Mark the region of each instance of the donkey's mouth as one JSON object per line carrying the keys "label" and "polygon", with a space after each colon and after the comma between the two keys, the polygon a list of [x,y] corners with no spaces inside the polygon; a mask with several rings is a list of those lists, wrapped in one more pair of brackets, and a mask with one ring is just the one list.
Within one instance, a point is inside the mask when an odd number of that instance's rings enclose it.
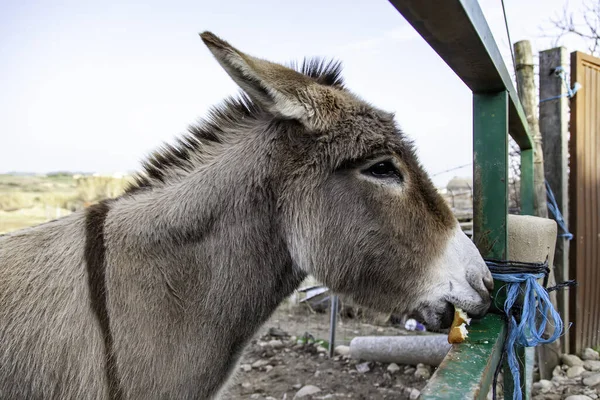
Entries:
{"label": "donkey's mouth", "polygon": [[454,316],[454,305],[449,302],[444,302],[444,304],[440,304],[436,306],[431,305],[427,305],[409,314],[409,317],[414,319],[422,323],[426,327],[428,331],[437,331],[449,328],[451,326]]}

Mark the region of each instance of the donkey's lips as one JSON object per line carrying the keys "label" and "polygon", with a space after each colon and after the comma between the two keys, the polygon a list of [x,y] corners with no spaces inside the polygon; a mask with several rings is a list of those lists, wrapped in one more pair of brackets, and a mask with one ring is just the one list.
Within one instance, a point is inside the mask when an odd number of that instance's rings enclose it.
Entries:
{"label": "donkey's lips", "polygon": [[452,323],[454,315],[454,305],[446,301],[445,304],[441,304],[437,307],[427,306],[419,310],[416,310],[409,315],[411,317],[422,323],[430,330],[436,330],[449,328]]}

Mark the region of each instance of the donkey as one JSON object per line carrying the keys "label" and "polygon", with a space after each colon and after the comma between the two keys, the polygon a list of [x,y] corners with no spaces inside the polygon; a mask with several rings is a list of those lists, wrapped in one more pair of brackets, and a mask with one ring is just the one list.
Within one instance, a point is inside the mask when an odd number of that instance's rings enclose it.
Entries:
{"label": "donkey", "polygon": [[98,203],[61,219],[0,237],[0,399],[207,399],[221,396],[245,345],[278,306],[311,273],[337,293],[350,296],[361,305],[387,312],[417,312],[431,330],[450,326],[454,305],[479,318],[490,306],[491,275],[473,243],[461,231],[458,223],[418,162],[411,143],[396,126],[392,114],[373,107],[346,89],[340,76],[340,63],[311,60],[294,69],[247,55],[207,31],[200,36],[219,63],[246,94],[228,100],[175,145],[165,147],[149,157],[133,185],[122,196]]}

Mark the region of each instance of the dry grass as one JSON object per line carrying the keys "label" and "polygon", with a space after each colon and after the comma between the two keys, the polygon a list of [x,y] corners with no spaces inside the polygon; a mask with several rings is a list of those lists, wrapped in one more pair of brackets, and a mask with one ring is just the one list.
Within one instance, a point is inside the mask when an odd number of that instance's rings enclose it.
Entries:
{"label": "dry grass", "polygon": [[67,174],[57,174],[48,176],[0,175],[0,234],[39,224],[81,209],[91,204],[106,198],[116,197],[123,193],[131,178],[127,177],[123,178],[100,176],[75,176]]}

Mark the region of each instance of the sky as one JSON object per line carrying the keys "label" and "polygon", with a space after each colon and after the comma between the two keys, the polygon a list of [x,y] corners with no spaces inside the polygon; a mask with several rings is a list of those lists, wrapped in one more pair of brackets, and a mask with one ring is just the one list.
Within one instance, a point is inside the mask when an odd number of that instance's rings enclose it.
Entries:
{"label": "sky", "polygon": [[[343,64],[345,80],[349,89],[376,106],[395,113],[398,124],[415,143],[422,163],[437,185],[442,185],[454,176],[471,176],[471,166],[444,173],[439,172],[470,163],[472,155],[472,97],[468,88],[386,0],[312,0],[296,1],[266,0],[231,0],[211,1],[172,0],[168,2],[119,0],[88,1],[84,0],[41,1],[27,0],[0,0],[0,173],[12,171],[30,172],[73,171],[108,173],[138,171],[141,161],[150,151],[182,134],[214,105],[239,90],[213,58],[198,36],[199,31],[210,30],[248,54],[283,63],[314,56],[339,59]],[[512,42],[525,39],[531,40],[535,52],[555,46],[554,39],[542,37],[551,32],[549,20],[562,12],[566,0],[505,0]],[[480,0],[480,4],[507,64],[512,67],[500,0]],[[572,40],[564,43],[570,51],[583,49],[582,44]],[[569,7],[577,10],[583,0],[569,0]]]}

